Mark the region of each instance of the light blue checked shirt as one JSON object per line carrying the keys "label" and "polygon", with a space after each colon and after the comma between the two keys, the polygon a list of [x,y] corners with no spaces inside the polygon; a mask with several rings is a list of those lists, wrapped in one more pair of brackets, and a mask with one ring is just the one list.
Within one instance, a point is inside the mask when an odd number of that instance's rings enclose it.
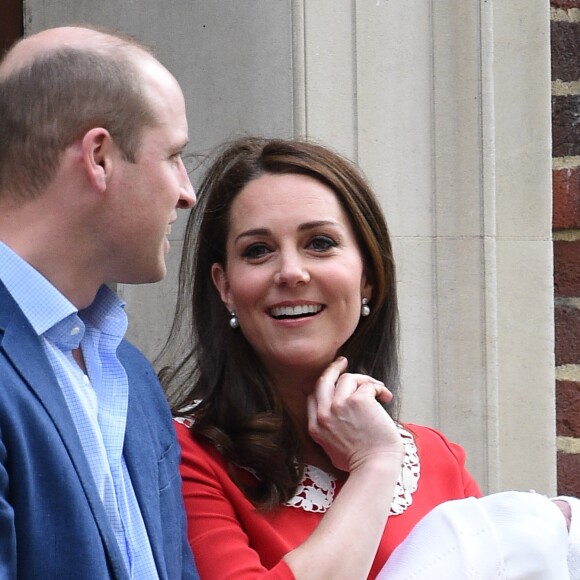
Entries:
{"label": "light blue checked shirt", "polygon": [[[146,530],[122,452],[125,434],[129,387],[126,372],[115,354],[127,328],[127,319],[123,302],[105,286],[100,289],[92,305],[81,312],[43,276],[4,244],[0,241],[0,278],[31,324],[39,337],[60,385],[75,425],[98,491],[131,577],[137,580],[159,580]],[[83,372],[73,359],[72,350],[81,346],[88,375]]]}

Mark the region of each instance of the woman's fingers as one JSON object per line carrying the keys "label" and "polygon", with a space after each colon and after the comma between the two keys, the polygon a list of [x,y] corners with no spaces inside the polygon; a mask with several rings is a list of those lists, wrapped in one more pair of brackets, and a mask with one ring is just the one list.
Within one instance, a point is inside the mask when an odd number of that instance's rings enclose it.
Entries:
{"label": "woman's fingers", "polygon": [[371,382],[367,381],[359,384],[355,391],[358,394],[363,394],[371,397],[378,400],[383,403],[388,403],[392,400],[393,396],[391,392],[387,389],[383,383],[377,382]]}
{"label": "woman's fingers", "polygon": [[402,444],[395,424],[379,403],[387,403],[392,399],[392,395],[382,382],[363,374],[345,372],[347,368],[347,361],[343,358],[339,358],[328,367],[318,381],[314,392],[308,399],[308,418],[310,434],[315,441],[322,446],[337,468],[348,471],[366,462],[379,454],[398,452],[402,449]]}
{"label": "woman's fingers", "polygon": [[339,379],[346,369],[348,364],[346,359],[343,357],[339,357],[328,366],[318,380],[315,389],[314,396],[321,406],[326,406],[330,405],[336,394],[336,386]]}
{"label": "woman's fingers", "polygon": [[[337,400],[346,399],[356,392],[368,394],[385,402],[384,399],[388,398],[387,402],[393,397],[383,383],[367,375],[348,373],[344,373],[337,380],[334,399]],[[365,386],[365,390],[361,391],[362,386]]]}
{"label": "woman's fingers", "polygon": [[320,409],[330,409],[335,395],[336,384],[340,376],[347,369],[348,363],[345,357],[339,357],[328,366],[318,380],[316,386],[314,393],[308,397],[307,407],[308,411],[308,423],[311,430],[315,428]]}
{"label": "woman's fingers", "polygon": [[370,376],[358,373],[346,373],[348,363],[345,357],[341,356],[331,363],[323,373],[317,382],[315,391],[309,399],[308,409],[311,413],[321,409],[323,414],[334,406],[342,404],[355,393],[387,403],[391,401],[393,397],[391,393],[382,382],[377,380]]}

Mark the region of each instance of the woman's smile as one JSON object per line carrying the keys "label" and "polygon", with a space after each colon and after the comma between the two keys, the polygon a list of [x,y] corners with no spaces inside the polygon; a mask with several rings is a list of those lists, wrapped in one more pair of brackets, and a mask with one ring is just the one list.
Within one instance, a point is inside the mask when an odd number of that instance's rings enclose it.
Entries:
{"label": "woman's smile", "polygon": [[278,320],[297,319],[307,317],[311,317],[322,311],[323,307],[321,304],[298,304],[296,305],[282,305],[273,307],[269,309],[269,314],[274,318]]}
{"label": "woman's smile", "polygon": [[337,352],[353,333],[360,319],[361,299],[371,297],[371,288],[366,279],[363,261],[350,221],[332,189],[310,177],[294,174],[275,175],[265,174],[246,185],[233,201],[230,212],[226,267],[214,263],[212,275],[224,303],[230,311],[235,311],[242,332],[267,367],[294,367],[298,364],[310,369],[325,366],[336,357]]}

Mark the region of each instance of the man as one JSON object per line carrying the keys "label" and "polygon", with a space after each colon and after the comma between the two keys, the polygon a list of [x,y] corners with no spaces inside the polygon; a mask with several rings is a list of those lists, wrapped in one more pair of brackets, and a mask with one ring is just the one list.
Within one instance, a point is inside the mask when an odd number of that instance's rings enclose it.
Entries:
{"label": "man", "polygon": [[142,45],[123,37],[87,28],[69,27],[43,31],[16,44],[0,64],[0,577],[27,579],[165,579],[198,578],[186,537],[178,467],[179,455],[170,413],[156,376],[144,357],[123,339],[127,323],[122,304],[106,283],[152,283],[165,276],[166,235],[179,210],[193,206],[195,197],[180,155],[189,139],[184,100],[178,82]]}

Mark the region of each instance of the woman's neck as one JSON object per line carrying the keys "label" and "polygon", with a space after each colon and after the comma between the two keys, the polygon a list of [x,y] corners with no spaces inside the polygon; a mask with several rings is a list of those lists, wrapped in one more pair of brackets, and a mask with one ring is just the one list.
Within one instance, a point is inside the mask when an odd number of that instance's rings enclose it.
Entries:
{"label": "woman's neck", "polygon": [[304,442],[302,448],[302,458],[305,463],[317,467],[341,480],[345,478],[347,474],[335,468],[327,454],[310,436],[308,430],[308,422],[307,405],[308,397],[313,393],[322,370],[301,376],[293,370],[278,374],[273,383],[287,410],[292,416]]}
{"label": "woman's neck", "polygon": [[347,478],[348,474],[336,468],[332,463],[330,459],[323,449],[318,445],[308,436],[302,450],[303,456],[303,460],[305,464],[312,465],[332,475],[341,482]]}
{"label": "woman's neck", "polygon": [[272,382],[274,388],[283,401],[286,407],[292,414],[296,421],[305,429],[305,434],[307,431],[307,401],[309,396],[314,392],[317,381],[322,371],[318,371],[302,372],[298,369],[291,368],[287,369],[271,369],[270,367],[269,372]]}

